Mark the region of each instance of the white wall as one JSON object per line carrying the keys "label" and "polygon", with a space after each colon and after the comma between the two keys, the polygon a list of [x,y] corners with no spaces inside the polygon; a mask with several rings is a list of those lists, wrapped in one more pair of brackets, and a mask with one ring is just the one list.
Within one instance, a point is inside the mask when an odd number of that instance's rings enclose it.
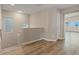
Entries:
{"label": "white wall", "polygon": [[[31,16],[30,16],[30,26],[32,28],[33,27],[34,28],[34,27],[41,27],[45,29],[45,33],[43,38],[46,38],[47,40],[57,40],[59,38],[59,36],[61,36],[62,35],[61,29],[60,28],[64,28],[64,27],[61,27],[61,25],[63,25],[63,24],[60,24],[61,23],[61,21],[64,22],[62,21],[63,19],[62,20],[61,19],[57,19],[57,16],[60,18],[62,14],[60,15],[60,11],[58,9],[55,8],[48,8],[48,9],[44,9],[44,10],[38,12],[33,14],[31,14]],[[57,20],[59,23],[57,24]],[[59,15],[57,15],[58,13]],[[62,29],[64,31],[64,29]],[[57,30],[57,29],[59,29]],[[60,21],[60,22],[59,21]]]}

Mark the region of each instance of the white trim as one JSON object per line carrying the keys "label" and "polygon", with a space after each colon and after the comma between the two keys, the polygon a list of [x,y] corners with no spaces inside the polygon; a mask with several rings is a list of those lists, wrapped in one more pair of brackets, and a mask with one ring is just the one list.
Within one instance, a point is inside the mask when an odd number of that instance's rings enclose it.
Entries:
{"label": "white trim", "polygon": [[64,40],[64,37],[60,38],[57,39],[61,40]]}
{"label": "white trim", "polygon": [[22,43],[21,45],[29,44],[37,41],[41,40],[43,39],[38,39],[36,40],[35,40],[27,42]]}
{"label": "white trim", "polygon": [[57,41],[57,38],[56,40],[44,38],[42,38],[43,40],[50,41]]}

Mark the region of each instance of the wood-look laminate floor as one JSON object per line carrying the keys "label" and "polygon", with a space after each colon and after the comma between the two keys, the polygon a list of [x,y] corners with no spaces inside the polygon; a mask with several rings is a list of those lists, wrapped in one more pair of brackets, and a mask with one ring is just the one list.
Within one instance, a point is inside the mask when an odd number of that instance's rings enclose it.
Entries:
{"label": "wood-look laminate floor", "polygon": [[64,50],[63,47],[64,41],[58,41],[56,42],[50,41],[41,40],[30,44],[28,44],[23,46],[24,54],[27,55],[55,55],[64,54]]}
{"label": "wood-look laminate floor", "polygon": [[27,45],[26,44],[23,48],[25,56],[26,55],[79,55],[79,32],[65,32],[65,39],[61,41],[55,41],[57,42],[53,41],[49,41],[41,40],[37,42]]}
{"label": "wood-look laminate floor", "polygon": [[62,41],[48,41],[44,40],[40,40],[33,43],[27,44],[26,44],[20,47],[18,47],[15,49],[2,53],[1,55],[63,55],[64,53],[64,48],[63,50],[64,44],[64,40]]}
{"label": "wood-look laminate floor", "polygon": [[22,45],[24,46],[16,47],[17,48],[6,52],[1,53],[2,55],[6,54],[4,55],[79,55],[79,32],[65,32],[65,40],[59,41],[52,41],[40,40],[33,43]]}

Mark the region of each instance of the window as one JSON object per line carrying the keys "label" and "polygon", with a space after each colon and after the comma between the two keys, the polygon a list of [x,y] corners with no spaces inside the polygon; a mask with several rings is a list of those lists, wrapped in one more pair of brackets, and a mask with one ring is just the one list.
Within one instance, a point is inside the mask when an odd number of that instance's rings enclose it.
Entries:
{"label": "window", "polygon": [[7,32],[11,32],[13,27],[13,20],[12,22],[13,18],[11,17],[5,17],[4,20],[4,24],[3,22],[4,28],[4,30]]}
{"label": "window", "polygon": [[73,21],[71,22],[65,22],[65,26],[77,27],[79,27],[79,22],[77,21]]}

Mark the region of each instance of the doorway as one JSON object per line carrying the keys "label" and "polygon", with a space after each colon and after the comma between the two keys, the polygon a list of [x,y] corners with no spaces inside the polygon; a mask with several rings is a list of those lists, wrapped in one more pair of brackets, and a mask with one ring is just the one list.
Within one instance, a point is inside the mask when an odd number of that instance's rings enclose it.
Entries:
{"label": "doorway", "polygon": [[79,49],[78,51],[79,47],[79,12],[71,12],[73,13],[68,13],[64,14],[64,29],[65,41],[65,45],[67,50],[69,54],[74,54],[72,53],[77,54],[79,54]]}

